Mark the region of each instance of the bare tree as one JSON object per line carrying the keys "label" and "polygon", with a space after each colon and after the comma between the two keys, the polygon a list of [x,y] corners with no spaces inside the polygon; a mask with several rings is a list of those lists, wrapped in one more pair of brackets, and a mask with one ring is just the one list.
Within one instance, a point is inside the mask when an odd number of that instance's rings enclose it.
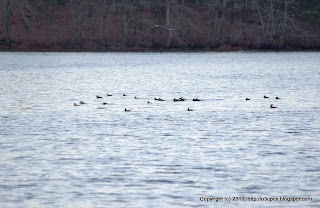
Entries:
{"label": "bare tree", "polygon": [[0,3],[0,14],[1,22],[5,30],[5,35],[6,43],[9,44],[10,44],[11,40],[11,24],[12,6],[12,1],[10,0],[1,0]]}
{"label": "bare tree", "polygon": [[218,1],[212,0],[207,4],[209,4],[208,9],[208,20],[209,18],[208,24],[211,25],[211,33],[209,39],[209,43],[210,41],[212,45],[218,46],[223,44],[225,40],[224,31],[227,27],[227,20],[231,13],[229,5],[232,0],[220,0]]}
{"label": "bare tree", "polygon": [[190,31],[200,33],[202,32],[201,28],[198,25],[197,21],[200,22],[200,14],[185,4],[184,0],[180,2],[177,0],[167,0],[162,4],[157,5],[165,8],[165,24],[155,24],[150,27],[155,28],[163,29],[167,31],[168,35],[165,47],[171,47],[173,39],[177,40],[180,47],[186,45],[185,38],[186,31]]}
{"label": "bare tree", "polygon": [[84,22],[85,4],[85,0],[71,0],[71,9],[73,25],[74,25],[76,41],[79,42],[82,40],[82,35]]}
{"label": "bare tree", "polygon": [[258,1],[256,5],[256,9],[258,16],[259,21],[256,22],[261,29],[263,37],[263,43],[268,45],[272,45],[276,46],[280,48],[284,47],[286,43],[286,39],[289,37],[299,36],[307,32],[303,26],[303,25],[296,16],[300,16],[301,14],[296,6],[296,0],[269,0],[266,2]]}

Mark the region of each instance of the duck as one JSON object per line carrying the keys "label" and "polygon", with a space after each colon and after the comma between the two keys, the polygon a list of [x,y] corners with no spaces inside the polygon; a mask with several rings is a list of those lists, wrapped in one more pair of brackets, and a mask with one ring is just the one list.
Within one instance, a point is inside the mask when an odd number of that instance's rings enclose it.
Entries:
{"label": "duck", "polygon": [[131,110],[125,108],[124,112],[125,111],[126,112],[130,112]]}
{"label": "duck", "polygon": [[85,102],[81,101],[80,100],[80,104],[87,104]]}
{"label": "duck", "polygon": [[247,98],[244,100],[248,101],[251,99]]}
{"label": "duck", "polygon": [[173,100],[174,102],[183,101],[184,101],[186,100],[182,97],[181,97],[177,99],[175,97]]}
{"label": "duck", "polygon": [[104,98],[98,95],[96,95],[96,98],[99,99]]}
{"label": "duck", "polygon": [[101,104],[106,105],[109,103],[104,102]]}
{"label": "duck", "polygon": [[281,99],[279,97],[275,97],[275,99]]}
{"label": "duck", "polygon": [[270,108],[278,108],[272,105],[274,104],[270,104]]}
{"label": "duck", "polygon": [[107,94],[107,96],[113,96],[111,94]]}
{"label": "duck", "polygon": [[154,100],[161,101],[165,101],[163,99],[159,98],[154,98]]}
{"label": "duck", "polygon": [[264,98],[269,98],[269,97],[264,95]]}
{"label": "duck", "polygon": [[196,98],[194,98],[193,101],[200,101],[200,99]]}
{"label": "duck", "polygon": [[193,111],[193,109],[188,108],[187,111]]}
{"label": "duck", "polygon": [[128,96],[125,94],[123,94],[123,96]]}
{"label": "duck", "polygon": [[75,103],[74,102],[74,106],[81,106],[79,104]]}
{"label": "duck", "polygon": [[151,104],[153,103],[149,101],[146,103]]}

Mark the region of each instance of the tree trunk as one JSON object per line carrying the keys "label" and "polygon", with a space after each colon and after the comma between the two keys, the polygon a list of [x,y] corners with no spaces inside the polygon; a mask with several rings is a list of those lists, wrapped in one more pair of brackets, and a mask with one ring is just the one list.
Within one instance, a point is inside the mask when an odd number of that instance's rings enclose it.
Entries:
{"label": "tree trunk", "polygon": [[[171,0],[166,0],[166,27],[169,28],[170,28],[171,22],[170,23],[171,17],[170,19],[171,13]],[[170,47],[172,38],[172,31],[170,30],[168,30],[169,33],[167,41],[165,45],[165,47]]]}
{"label": "tree trunk", "polygon": [[1,0],[2,2],[1,1],[0,15],[1,21],[5,31],[5,39],[7,44],[10,44],[11,40],[11,20],[12,4],[11,0]]}
{"label": "tree trunk", "polygon": [[99,33],[98,31],[99,37],[99,41],[102,42],[103,42],[102,33],[102,27],[104,19],[105,10],[106,0],[104,0],[102,6],[101,15],[100,13],[99,28]]}
{"label": "tree trunk", "polygon": [[7,1],[6,9],[7,15],[6,31],[6,41],[9,45],[11,41],[11,13],[12,9],[11,0]]}

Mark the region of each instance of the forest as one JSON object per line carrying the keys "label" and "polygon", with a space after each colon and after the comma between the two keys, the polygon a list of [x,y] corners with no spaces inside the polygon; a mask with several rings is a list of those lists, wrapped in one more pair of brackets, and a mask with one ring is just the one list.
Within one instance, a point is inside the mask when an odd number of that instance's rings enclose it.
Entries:
{"label": "forest", "polygon": [[320,0],[314,0],[0,0],[0,50],[80,50],[96,51],[119,50],[144,50],[173,49],[186,50],[190,49],[217,50],[262,49],[282,50],[320,49]]}

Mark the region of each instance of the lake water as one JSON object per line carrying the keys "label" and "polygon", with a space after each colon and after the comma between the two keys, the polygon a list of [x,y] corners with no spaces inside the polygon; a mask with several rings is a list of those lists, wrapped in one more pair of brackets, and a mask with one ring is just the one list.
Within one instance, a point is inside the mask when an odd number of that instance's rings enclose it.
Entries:
{"label": "lake water", "polygon": [[[313,207],[320,207],[320,52],[231,52],[207,53],[30,53],[0,52],[0,207],[10,208],[25,207],[68,207],[72,208],[111,207]],[[301,197],[299,201],[293,202],[281,197]],[[223,201],[205,202],[215,197],[223,197]],[[279,201],[268,202],[264,197],[276,197]],[[173,98],[185,98],[185,102],[173,102]],[[83,100],[85,105],[73,106]],[[154,98],[161,98],[166,101],[155,101]],[[269,108],[271,103],[278,108]],[[197,97],[199,102],[191,101]],[[103,96],[97,100],[96,95]],[[195,111],[187,111],[188,107]],[[264,99],[264,95],[271,97]],[[132,110],[125,112],[125,108]],[[248,200],[261,200],[253,202]]]}

